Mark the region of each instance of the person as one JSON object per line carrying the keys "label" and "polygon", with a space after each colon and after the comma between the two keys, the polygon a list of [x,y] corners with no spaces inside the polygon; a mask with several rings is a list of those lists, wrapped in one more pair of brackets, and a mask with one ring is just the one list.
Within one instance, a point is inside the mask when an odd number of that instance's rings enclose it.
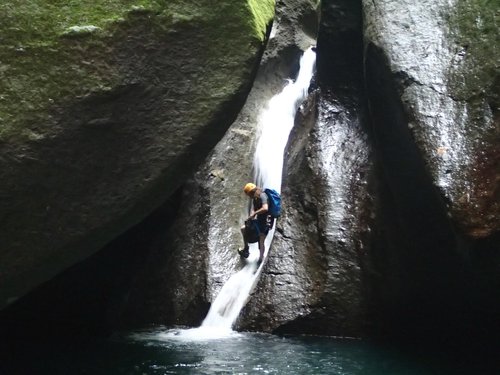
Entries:
{"label": "person", "polygon": [[[265,239],[269,231],[273,227],[274,219],[268,212],[269,207],[268,204],[268,197],[264,190],[253,183],[248,183],[244,186],[243,191],[248,197],[252,199],[252,205],[250,215],[247,220],[255,220],[258,228],[258,245],[260,254],[259,256],[258,265],[261,264],[264,256],[265,246]],[[244,242],[244,248],[239,251],[240,255],[248,258],[249,250],[248,240],[245,225],[241,226],[241,231]]]}

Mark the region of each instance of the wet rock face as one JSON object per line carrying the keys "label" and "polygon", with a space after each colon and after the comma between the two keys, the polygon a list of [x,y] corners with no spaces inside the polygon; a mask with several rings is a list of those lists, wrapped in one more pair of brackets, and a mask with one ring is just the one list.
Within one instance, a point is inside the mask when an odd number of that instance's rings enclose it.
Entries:
{"label": "wet rock face", "polygon": [[[439,1],[400,2],[384,1],[364,1],[365,35],[367,47],[366,59],[368,65],[387,64],[395,83],[395,88],[403,107],[405,123],[413,137],[434,185],[442,196],[455,226],[469,238],[483,238],[495,235],[500,229],[499,183],[498,152],[500,137],[498,127],[498,50],[492,47],[495,43],[494,20],[495,8],[491,2],[481,5],[475,0],[463,0],[455,2]],[[371,104],[373,112],[385,111],[384,101]],[[367,75],[368,80],[377,80],[377,72],[369,71]],[[376,60],[379,54],[385,55],[386,61]]]}
{"label": "wet rock face", "polygon": [[[347,110],[333,93],[318,93],[310,96],[310,102],[302,106],[301,113],[297,118],[297,129],[291,137],[288,149],[283,195],[286,204],[284,214],[279,220],[268,262],[255,291],[243,313],[240,324],[243,329],[253,329],[286,333],[303,333],[358,336],[362,333],[366,324],[365,298],[362,271],[365,265],[368,248],[369,214],[372,208],[366,182],[370,174],[369,147],[360,122],[361,114],[357,111]],[[347,106],[354,106],[355,98]]]}
{"label": "wet rock face", "polygon": [[[0,74],[3,88],[0,103],[0,185],[1,239],[0,308],[58,272],[91,254],[117,235],[142,219],[177,189],[198,166],[235,118],[249,90],[262,49],[267,27],[273,17],[274,1],[268,1],[237,4],[231,1],[199,2],[195,12],[187,2],[174,1],[161,5],[146,2],[140,7],[114,9],[112,3],[83,11],[76,2],[71,8],[50,9],[45,18],[30,14],[30,7],[4,5],[6,15],[1,27],[5,42],[0,48]],[[97,25],[72,25],[71,20],[80,11]],[[28,18],[25,30],[20,30],[13,20]],[[30,30],[33,24],[45,32]]]}
{"label": "wet rock face", "polygon": [[[496,325],[499,307],[494,291],[499,285],[498,272],[500,264],[494,248],[498,238],[498,202],[492,200],[496,193],[497,158],[490,151],[499,147],[495,111],[498,96],[493,82],[479,80],[471,82],[470,75],[483,73],[471,61],[459,63],[456,55],[459,26],[454,24],[457,10],[473,2],[463,2],[451,7],[443,2],[396,3],[391,1],[369,1],[363,4],[365,27],[364,68],[361,67],[360,4],[340,1],[322,3],[322,19],[318,44],[318,90],[297,120],[296,130],[290,140],[284,178],[285,213],[279,222],[268,264],[239,322],[241,328],[282,332],[326,333],[340,335],[374,334],[443,339],[456,338],[465,323],[468,334],[481,339],[494,336],[485,333]],[[363,68],[374,138],[370,138],[363,124]],[[467,203],[461,198],[466,192],[471,197]],[[484,180],[470,177],[482,173]]]}
{"label": "wet rock face", "polygon": [[[367,92],[382,174],[378,215],[379,236],[372,253],[375,266],[379,271],[375,288],[379,304],[377,321],[385,323],[385,333],[398,326],[396,335],[411,336],[457,337],[461,328],[467,326],[468,334],[483,338],[493,337],[485,333],[496,326],[500,307],[494,291],[499,285],[498,273],[500,264],[495,245],[498,241],[498,157],[492,150],[499,147],[497,110],[498,104],[498,88],[493,74],[486,80],[484,72],[491,72],[498,52],[490,51],[492,57],[479,66],[478,55],[488,49],[476,35],[478,25],[471,27],[471,18],[491,22],[491,7],[478,7],[475,1],[439,2],[422,1],[418,2],[364,1],[363,6],[365,25],[365,72]],[[483,23],[481,32],[486,41],[493,37]]]}
{"label": "wet rock face", "polygon": [[370,214],[373,210],[368,182],[372,177],[371,151],[365,126],[366,122],[363,91],[361,17],[360,3],[347,2],[322,2],[322,20],[318,39],[317,80],[318,88],[301,107],[287,149],[283,179],[284,215],[277,221],[277,229],[266,266],[251,299],[245,308],[239,323],[241,328],[288,333],[294,332],[359,336],[365,329],[367,318],[365,289],[362,269],[366,268],[369,240]]}

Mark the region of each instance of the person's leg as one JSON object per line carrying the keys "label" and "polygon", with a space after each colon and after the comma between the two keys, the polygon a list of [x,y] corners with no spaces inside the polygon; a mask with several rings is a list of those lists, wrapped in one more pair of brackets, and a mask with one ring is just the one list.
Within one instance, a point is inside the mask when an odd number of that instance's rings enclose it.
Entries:
{"label": "person's leg", "polygon": [[265,249],[265,242],[266,234],[262,233],[259,236],[259,250],[260,254],[258,262],[260,264],[263,260]]}
{"label": "person's leg", "polygon": [[243,249],[239,249],[238,252],[239,254],[245,258],[247,258],[249,255],[249,247],[246,235],[246,228],[244,224],[241,228],[242,238],[243,236],[244,245]]}
{"label": "person's leg", "polygon": [[259,255],[258,265],[260,265],[263,260],[265,251],[265,241],[267,234],[269,230],[268,221],[268,216],[270,215],[263,215],[257,217],[259,229],[259,241],[258,241],[260,256]]}
{"label": "person's leg", "polygon": [[246,235],[246,228],[244,224],[243,226],[240,227],[242,228],[240,228],[244,243],[244,247],[247,248],[248,248],[248,243]]}

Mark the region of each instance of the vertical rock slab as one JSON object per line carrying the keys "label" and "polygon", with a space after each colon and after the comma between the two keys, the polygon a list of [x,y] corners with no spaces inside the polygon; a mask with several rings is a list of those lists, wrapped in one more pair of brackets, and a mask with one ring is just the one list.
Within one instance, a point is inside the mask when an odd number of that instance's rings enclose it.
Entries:
{"label": "vertical rock slab", "polygon": [[284,209],[283,216],[279,219],[268,262],[259,282],[240,320],[240,328],[286,333],[301,333],[360,336],[367,324],[366,294],[362,271],[366,265],[371,217],[373,206],[368,182],[373,178],[372,155],[366,127],[366,110],[364,106],[361,19],[361,3],[349,1],[322,1],[317,51],[317,87],[300,109],[287,147],[282,193]]}
{"label": "vertical rock slab", "polygon": [[496,296],[500,283],[500,259],[497,249],[500,229],[498,192],[499,186],[498,67],[499,61],[497,24],[498,12],[493,2],[468,0],[446,1],[375,1],[363,1],[365,45],[365,74],[374,132],[384,178],[381,193],[382,208],[379,212],[385,239],[378,242],[375,257],[384,287],[379,288],[380,320],[385,322],[385,331],[404,337],[435,337],[435,342],[453,342],[464,337],[487,338],[496,335],[488,331],[498,326],[500,303]]}
{"label": "vertical rock slab", "polygon": [[[473,238],[483,238],[494,234],[500,230],[500,208],[498,196],[499,185],[498,162],[499,134],[498,123],[499,91],[498,80],[499,56],[496,25],[498,13],[493,2],[481,2],[473,0],[450,1],[422,1],[416,2],[364,1],[367,74],[370,86],[376,91],[377,69],[381,69],[381,63],[390,71],[404,111],[406,126],[424,160],[425,166],[444,201],[454,224],[467,236]],[[383,99],[377,101],[373,93],[372,109],[375,114],[384,110]]]}

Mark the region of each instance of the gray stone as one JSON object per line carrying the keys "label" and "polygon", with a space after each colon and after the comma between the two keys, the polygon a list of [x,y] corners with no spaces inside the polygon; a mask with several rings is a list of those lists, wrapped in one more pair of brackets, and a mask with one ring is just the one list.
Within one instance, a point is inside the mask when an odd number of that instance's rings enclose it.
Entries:
{"label": "gray stone", "polygon": [[[43,25],[47,40],[25,40],[30,37],[38,38],[39,33],[17,32],[9,23],[15,16],[2,20],[4,40],[0,49],[1,70],[2,96],[0,103],[0,213],[0,264],[0,308],[70,266],[92,254],[116,236],[140,221],[163,202],[194,172],[234,119],[248,94],[262,49],[268,23],[272,20],[274,1],[268,0],[251,5],[224,1],[198,3],[196,12],[185,2],[154,3],[140,9],[120,9],[117,19],[96,20],[96,27],[72,28],[78,38],[57,35],[59,23]],[[32,8],[17,6],[8,9],[23,18]],[[13,48],[24,42],[22,56]],[[37,26],[41,18],[35,16],[29,23]]]}

